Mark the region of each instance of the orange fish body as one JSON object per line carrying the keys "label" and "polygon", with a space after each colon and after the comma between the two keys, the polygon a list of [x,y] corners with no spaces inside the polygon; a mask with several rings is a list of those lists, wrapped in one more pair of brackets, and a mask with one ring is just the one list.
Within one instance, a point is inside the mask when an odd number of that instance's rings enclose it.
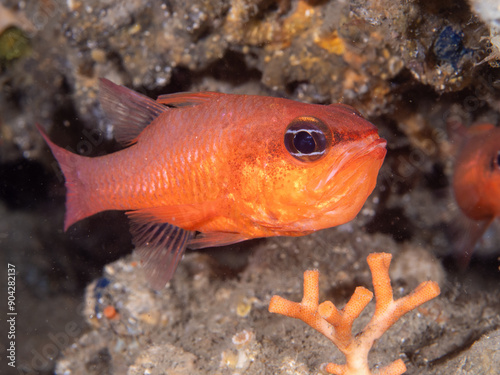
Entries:
{"label": "orange fish body", "polygon": [[[117,140],[130,146],[110,155],[92,158],[72,154],[54,144],[44,135],[65,176],[67,189],[65,229],[77,221],[104,210],[126,210],[132,221],[134,241],[144,257],[153,287],[161,288],[170,279],[186,246],[197,248],[228,244],[252,238],[283,235],[297,236],[350,221],[359,211],[376,184],[376,177],[386,154],[385,141],[378,136],[376,128],[350,107],[343,105],[313,105],[272,97],[210,93],[184,93],[160,96],[156,102],[133,91],[101,79],[100,102],[114,126]],[[202,232],[201,236],[195,237],[195,231]]]}
{"label": "orange fish body", "polygon": [[476,124],[470,128],[461,150],[456,161],[456,165],[453,182],[453,188],[457,202],[463,212],[469,217],[474,220],[481,220],[490,219],[500,215],[500,129],[491,124]]}
{"label": "orange fish body", "polygon": [[455,240],[457,250],[462,266],[466,266],[469,262],[474,245],[494,219],[500,215],[500,129],[491,124],[483,123],[474,125],[466,131],[461,125],[453,124],[463,133],[460,151],[456,160],[453,182],[453,189],[456,201],[461,210],[469,218],[462,221],[460,232]]}

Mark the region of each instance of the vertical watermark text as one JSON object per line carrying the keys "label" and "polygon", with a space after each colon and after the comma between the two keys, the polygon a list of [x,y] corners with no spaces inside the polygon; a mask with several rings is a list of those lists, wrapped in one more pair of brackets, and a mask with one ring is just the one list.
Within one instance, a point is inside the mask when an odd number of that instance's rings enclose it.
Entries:
{"label": "vertical watermark text", "polygon": [[17,316],[16,305],[16,270],[15,265],[8,263],[7,266],[7,316],[6,321],[8,326],[7,333],[7,343],[8,341],[7,349],[7,364],[12,367],[16,367],[16,320]]}

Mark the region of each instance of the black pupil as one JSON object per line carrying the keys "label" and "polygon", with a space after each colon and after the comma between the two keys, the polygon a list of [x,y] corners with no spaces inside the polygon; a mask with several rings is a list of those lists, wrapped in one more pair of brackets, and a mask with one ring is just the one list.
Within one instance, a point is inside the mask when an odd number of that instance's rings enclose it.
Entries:
{"label": "black pupil", "polygon": [[292,120],[288,125],[285,131],[283,141],[287,151],[296,159],[302,162],[313,162],[323,157],[332,143],[332,134],[329,128],[320,120],[311,116],[301,116]]}
{"label": "black pupil", "polygon": [[499,166],[500,168],[500,151],[498,151],[497,156],[496,163],[498,168]]}
{"label": "black pupil", "polygon": [[314,152],[316,147],[316,143],[313,137],[309,132],[305,131],[299,131],[295,136],[293,140],[293,143],[295,147],[300,153],[305,154],[310,154]]}

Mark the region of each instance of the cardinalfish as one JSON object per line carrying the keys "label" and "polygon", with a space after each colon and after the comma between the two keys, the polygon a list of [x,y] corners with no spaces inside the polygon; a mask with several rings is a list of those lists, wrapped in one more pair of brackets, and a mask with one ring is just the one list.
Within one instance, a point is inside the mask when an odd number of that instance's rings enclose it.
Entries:
{"label": "cardinalfish", "polygon": [[38,124],[40,131],[62,169],[67,190],[64,230],[78,221],[104,210],[125,210],[130,220],[134,244],[141,257],[152,287],[159,289],[171,278],[186,247],[199,248],[226,245],[253,238],[273,236],[302,236],[318,230],[346,223],[355,217],[375,186],[378,173],[386,154],[386,141],[379,136],[375,127],[350,106],[340,104],[322,105],[307,104],[280,98],[246,95],[234,95],[211,92],[164,94],[155,101],[123,86],[101,79],[99,99],[105,113],[113,125],[116,139],[127,148],[108,155],[90,158],[74,154],[54,144]]}
{"label": "cardinalfish", "polygon": [[488,123],[482,123],[474,125],[468,129],[459,123],[449,124],[460,146],[460,150],[457,156],[453,179],[453,190],[457,204],[466,217],[459,222],[460,230],[454,238],[455,246],[460,264],[464,267],[468,265],[474,246],[494,219],[500,215],[500,128]]}

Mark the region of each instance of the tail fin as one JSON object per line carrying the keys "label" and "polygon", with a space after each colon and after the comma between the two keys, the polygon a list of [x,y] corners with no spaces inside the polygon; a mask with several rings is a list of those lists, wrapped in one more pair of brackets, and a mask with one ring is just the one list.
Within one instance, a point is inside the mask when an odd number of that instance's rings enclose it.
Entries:
{"label": "tail fin", "polygon": [[85,198],[85,189],[78,175],[78,168],[84,161],[85,157],[73,153],[53,143],[44,130],[39,124],[35,124],[38,130],[50,148],[61,169],[65,179],[66,193],[66,211],[64,225],[65,232],[74,223],[95,213],[88,205]]}
{"label": "tail fin", "polygon": [[453,247],[454,255],[458,266],[461,270],[465,270],[469,264],[475,247],[478,242],[486,231],[493,220],[493,218],[480,221],[476,221],[469,218],[461,212],[458,212],[455,217],[448,230],[448,234],[451,240],[451,243]]}

